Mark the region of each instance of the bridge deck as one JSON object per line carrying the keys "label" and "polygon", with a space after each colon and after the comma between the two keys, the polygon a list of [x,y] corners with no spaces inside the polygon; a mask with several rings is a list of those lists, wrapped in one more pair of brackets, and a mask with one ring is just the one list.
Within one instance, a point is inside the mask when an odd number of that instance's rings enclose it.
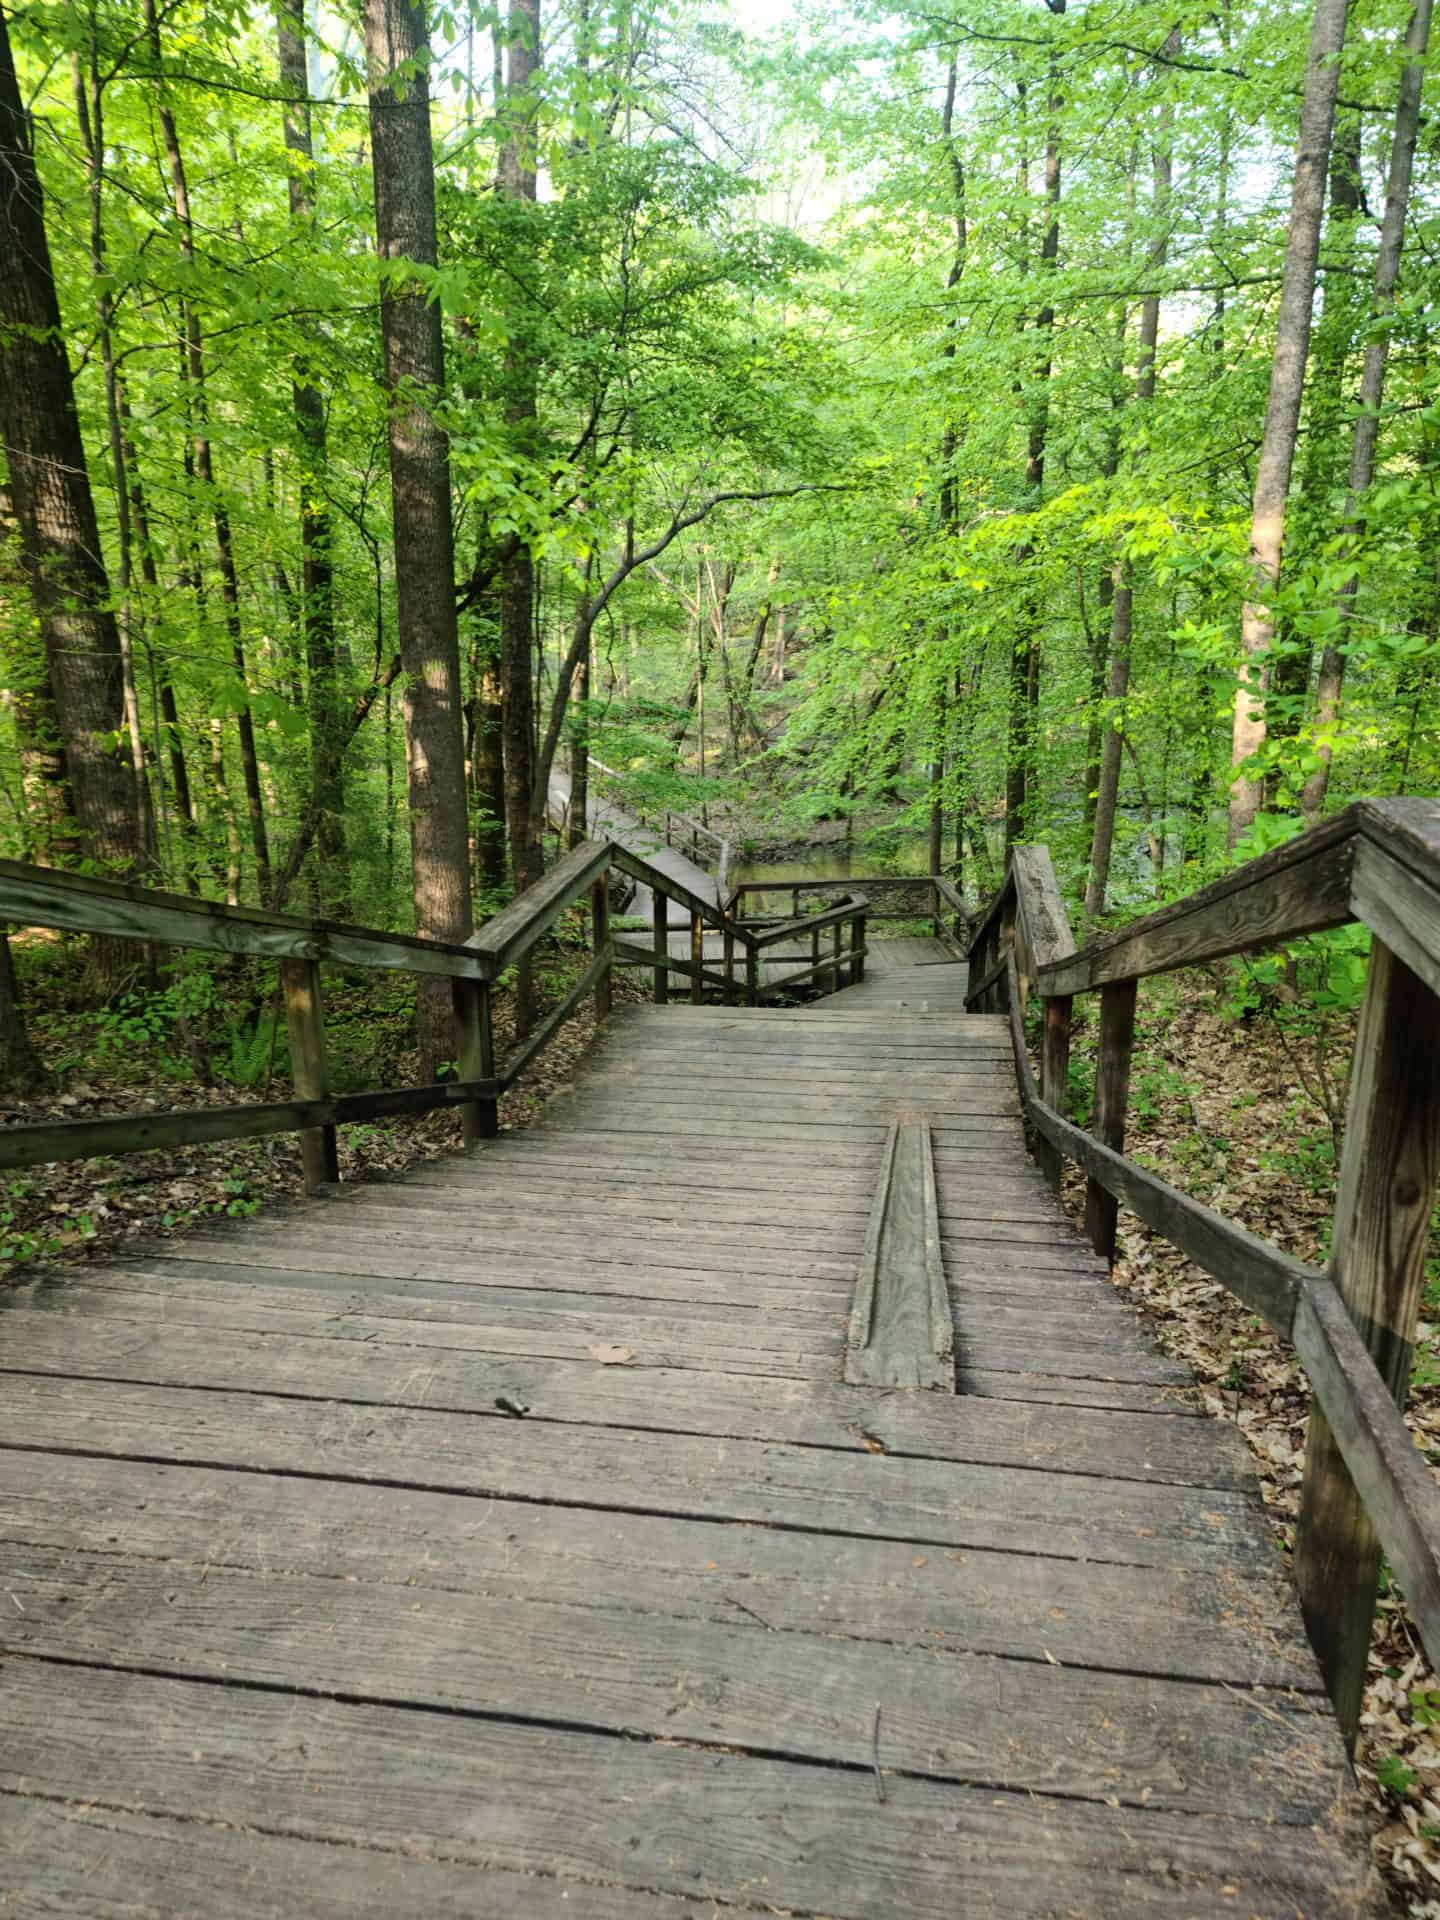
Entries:
{"label": "bridge deck", "polygon": [[[1186,1405],[1183,1370],[1157,1355],[1025,1158],[1003,1023],[908,1006],[900,992],[801,1012],[637,1008],[616,1017],[593,1062],[541,1131],[506,1137],[482,1154],[16,1290],[1,1323],[5,1417],[0,1429],[0,1906],[6,1913],[415,1916],[700,1920],[717,1908],[879,1920],[909,1915],[1334,1915],[1358,1910],[1366,1875],[1340,1745],[1238,1434]],[[931,1117],[960,1394],[884,1393],[838,1383],[844,1326],[889,1119],[901,1107]]]}

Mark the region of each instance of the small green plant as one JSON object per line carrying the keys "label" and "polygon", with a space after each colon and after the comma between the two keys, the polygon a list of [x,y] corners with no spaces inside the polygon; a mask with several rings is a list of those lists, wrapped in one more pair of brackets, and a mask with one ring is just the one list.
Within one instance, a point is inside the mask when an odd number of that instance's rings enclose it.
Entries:
{"label": "small green plant", "polygon": [[1417,1784],[1418,1775],[1395,1754],[1387,1754],[1380,1759],[1376,1771],[1376,1776],[1381,1788],[1402,1797]]}

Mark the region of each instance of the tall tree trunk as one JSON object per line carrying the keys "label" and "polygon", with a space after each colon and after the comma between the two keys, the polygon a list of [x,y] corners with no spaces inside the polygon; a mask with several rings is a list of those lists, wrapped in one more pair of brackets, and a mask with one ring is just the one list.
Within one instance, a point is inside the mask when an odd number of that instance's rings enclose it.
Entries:
{"label": "tall tree trunk", "polygon": [[[263,904],[272,899],[272,879],[265,811],[253,718],[248,701],[249,687],[240,610],[239,582],[228,509],[216,482],[210,437],[206,366],[202,335],[195,303],[183,301],[186,361],[192,419],[191,455],[195,475],[210,506],[215,536],[226,625],[237,684],[243,698],[237,723],[257,890]],[[187,177],[175,117],[162,93],[158,110],[182,257],[192,273],[196,264],[193,222]],[[144,0],[144,19],[157,66],[161,60],[161,42],[155,0]]]}
{"label": "tall tree trunk", "polygon": [[[170,769],[172,795],[182,843],[184,884],[192,891],[198,891],[197,866],[199,823],[191,785],[176,696],[168,662],[158,656],[152,640],[147,643],[151,681],[163,724]],[[158,569],[138,455],[131,431],[131,416],[123,389],[120,397],[124,457],[134,541],[145,593],[150,606],[158,605],[160,593]],[[159,782],[162,824],[168,817],[164,802],[163,772]],[[161,753],[160,728],[155,727],[157,756]]]}
{"label": "tall tree trunk", "polygon": [[[1310,554],[1331,532],[1331,500],[1343,480],[1345,455],[1346,371],[1364,309],[1354,270],[1356,230],[1363,207],[1361,115],[1353,110],[1338,120],[1332,146],[1324,253],[1320,268],[1321,306],[1314,333],[1304,452],[1299,483],[1288,509],[1286,546],[1293,556]],[[1273,647],[1271,680],[1267,703],[1270,740],[1295,740],[1303,727],[1314,653],[1307,634],[1280,624]],[[1273,806],[1284,774],[1277,765],[1265,777],[1263,804]]]}
{"label": "tall tree trunk", "polygon": [[[1032,596],[1018,623],[1011,655],[1007,758],[1005,845],[1007,851],[1031,830],[1031,803],[1034,798],[1034,758],[1041,676],[1040,645],[1041,609],[1038,596]],[[1027,507],[1034,512],[1043,504],[1048,439],[1055,308],[1048,294],[1033,323],[1039,339],[1029,411],[1025,484]],[[1052,275],[1058,262],[1060,242],[1061,159],[1059,117],[1063,104],[1058,57],[1052,47],[1049,58],[1044,192],[1047,218],[1038,262],[1043,275]],[[1052,14],[1064,15],[1067,0],[1046,0]],[[1033,551],[1028,541],[1017,559],[1022,570]]]}
{"label": "tall tree trunk", "polygon": [[[963,153],[954,129],[958,78],[958,47],[951,51],[942,116],[942,135],[949,178],[954,241],[946,282],[947,292],[953,292],[963,279],[968,243],[967,180]],[[944,756],[949,721],[945,675],[939,677],[935,699],[936,751],[932,758],[929,776],[931,793],[929,815],[930,870],[934,873],[942,872],[944,832]],[[953,536],[959,527],[959,492],[955,464],[960,442],[954,421],[947,422],[941,440],[940,516],[942,536]],[[954,362],[958,345],[959,316],[952,315],[947,325],[944,355],[947,362]],[[961,844],[958,816],[964,807],[957,785],[957,846]],[[958,669],[954,675],[956,693],[961,686]],[[952,635],[945,631],[939,638],[949,644]]]}
{"label": "tall tree trunk", "polygon": [[[317,905],[324,916],[343,919],[350,915],[350,875],[345,823],[346,807],[342,707],[335,626],[331,515],[325,493],[328,456],[325,408],[317,370],[304,352],[297,354],[292,375],[292,402],[300,454],[299,514],[302,561],[302,626],[304,631],[311,787],[321,815],[316,840]],[[291,226],[309,244],[314,234],[313,146],[306,60],[304,0],[277,0],[277,44],[284,109],[284,140],[289,158],[288,199]]]}
{"label": "tall tree trunk", "polygon": [[[503,572],[501,606],[501,669],[504,693],[504,745],[507,825],[514,890],[521,893],[539,879],[543,870],[543,825],[546,795],[537,792],[534,622],[536,607],[534,557],[527,543],[517,539],[509,549]],[[535,79],[540,67],[541,32],[539,0],[511,0],[508,16],[504,115],[508,135],[501,153],[497,186],[501,195],[523,208],[536,200],[536,122]],[[505,368],[505,416],[515,450],[527,459],[537,452],[537,368],[526,319],[512,329]],[[527,1025],[533,1013],[528,972],[521,977],[522,1021]]]}
{"label": "tall tree trunk", "polygon": [[13,1096],[22,1096],[43,1090],[49,1082],[49,1076],[29,1034],[15,972],[12,953],[5,928],[0,927],[0,1091]]}
{"label": "tall tree trunk", "polygon": [[1233,712],[1228,845],[1232,849],[1254,820],[1262,801],[1261,778],[1254,765],[1266,741],[1266,678],[1275,629],[1273,601],[1279,585],[1286,501],[1296,447],[1308,353],[1328,163],[1347,17],[1347,0],[1316,0],[1309,45],[1276,336],[1265,420],[1256,472],[1250,538],[1251,585],[1242,610],[1241,659]]}
{"label": "tall tree trunk", "polygon": [[[1372,323],[1367,340],[1351,446],[1343,528],[1353,540],[1363,533],[1363,501],[1373,479],[1391,329],[1383,323],[1391,308],[1400,271],[1432,13],[1432,0],[1416,0],[1405,38],[1406,59],[1399,84],[1380,243],[1376,261],[1371,310]],[[1318,678],[1315,718],[1315,749],[1319,765],[1305,783],[1301,804],[1307,820],[1313,825],[1323,814],[1333,757],[1333,734],[1338,719],[1345,668],[1345,654],[1333,642],[1324,648]],[[1351,574],[1338,596],[1342,636],[1353,619],[1358,580]]]}
{"label": "tall tree trunk", "polygon": [[504,892],[506,877],[505,831],[506,797],[503,746],[503,695],[498,653],[498,637],[486,636],[476,662],[471,739],[472,784],[476,808],[477,886],[493,900]]}
{"label": "tall tree trunk", "polygon": [[[1103,732],[1085,909],[1093,917],[1104,911],[1113,846],[1125,721],[1123,707],[1130,681],[1134,590],[1130,569],[1121,555],[1114,568],[1106,694],[1110,714]],[[1167,98],[1160,111],[1154,158],[1151,241],[1147,256],[1152,286],[1166,262],[1173,181],[1173,106]],[[1136,408],[1144,409],[1153,402],[1156,384],[1156,359],[1161,303],[1158,288],[1145,296],[1140,315],[1135,394]],[[1165,57],[1173,59],[1180,50],[1180,29],[1173,27],[1164,45]]]}
{"label": "tall tree trunk", "polygon": [[570,737],[570,794],[567,845],[572,848],[582,845],[588,834],[589,810],[589,766],[590,748],[588,705],[590,695],[592,642],[587,629],[582,657],[575,675],[574,698],[578,710],[572,713]]}
{"label": "tall tree trunk", "polygon": [[[417,933],[442,941],[463,942],[472,930],[460,666],[455,588],[448,442],[428,403],[443,392],[443,340],[440,308],[403,277],[406,264],[437,265],[434,177],[427,76],[428,48],[423,8],[400,0],[366,0],[365,21],[378,252],[388,270],[381,305],[386,387],[390,398],[389,441],[400,652],[406,677],[405,710],[414,910]],[[419,993],[417,1031],[422,1074],[431,1078],[451,1049],[452,1023],[448,982],[424,982]]]}
{"label": "tall tree trunk", "polygon": [[[43,204],[4,17],[0,12],[0,429],[6,450],[11,497],[29,586],[49,668],[77,820],[89,855],[122,875],[134,871],[142,852],[132,769],[112,746],[125,727],[119,639],[101,548],[45,228]],[[102,985],[118,980],[134,957],[124,942],[95,943],[94,972]]]}
{"label": "tall tree trunk", "polygon": [[90,266],[93,279],[114,489],[120,590],[117,625],[120,647],[122,697],[137,806],[144,874],[153,881],[157,877],[158,847],[134,669],[135,606],[133,592],[132,534],[121,413],[121,398],[114,335],[114,303],[108,278],[104,225],[104,85],[100,73],[94,15],[92,11],[86,53],[75,53],[74,74],[77,121],[87,180]]}

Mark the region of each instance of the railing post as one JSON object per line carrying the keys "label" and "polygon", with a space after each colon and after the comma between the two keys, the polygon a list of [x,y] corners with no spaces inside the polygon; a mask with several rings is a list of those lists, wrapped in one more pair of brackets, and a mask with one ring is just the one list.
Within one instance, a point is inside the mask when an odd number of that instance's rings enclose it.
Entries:
{"label": "railing post", "polygon": [[[1137,981],[1131,980],[1112,983],[1102,988],[1099,1042],[1097,1051],[1095,1101],[1092,1131],[1100,1142],[1118,1152],[1123,1150],[1131,1059],[1133,1050]],[[1096,1251],[1113,1263],[1115,1253],[1118,1200],[1092,1178],[1087,1181],[1086,1230]]]}
{"label": "railing post", "polygon": [[690,952],[692,968],[690,991],[691,1004],[702,1005],[704,983],[701,977],[704,952],[704,922],[699,912],[691,912],[691,927]]}
{"label": "railing post", "polygon": [[867,922],[865,914],[861,912],[852,923],[850,981],[852,985],[857,984],[864,979],[866,934]]}
{"label": "railing post", "polygon": [[726,984],[725,992],[726,1004],[734,1004],[737,996],[734,976],[735,938],[733,926],[728,915],[724,919],[723,934],[723,968]]}
{"label": "railing post", "polygon": [[[494,1054],[489,985],[480,981],[455,980],[452,989],[458,1036],[457,1076],[462,1081],[494,1078]],[[465,1101],[461,1107],[463,1145],[468,1151],[484,1138],[494,1138],[498,1132],[498,1102],[493,1098]]]}
{"label": "railing post", "polygon": [[[1041,1096],[1045,1103],[1063,1115],[1066,1109],[1073,1001],[1070,995],[1045,999],[1041,1068]],[[1061,1154],[1049,1140],[1040,1134],[1036,1140],[1037,1158],[1052,1188],[1058,1193],[1061,1185]]]}
{"label": "railing post", "polygon": [[941,899],[935,877],[932,875],[929,882],[929,890],[931,909],[932,929],[934,935],[938,940],[942,935]]}
{"label": "railing post", "polygon": [[[609,870],[599,875],[591,885],[592,946],[597,959],[608,951],[610,941],[609,924]],[[611,1009],[612,985],[611,969],[608,964],[596,982],[594,994],[597,1022],[608,1019]]]}
{"label": "railing post", "polygon": [[653,992],[655,1005],[665,1005],[668,1001],[668,898],[656,887],[652,887],[653,937],[653,950],[655,957]]}
{"label": "railing post", "polygon": [[843,926],[837,921],[832,930],[832,964],[828,974],[829,990],[832,994],[838,992],[840,988]]}
{"label": "railing post", "polygon": [[753,1007],[761,1004],[760,952],[751,944],[747,943],[746,954],[746,982],[747,1004]]}
{"label": "railing post", "polygon": [[[1433,1199],[1440,1170],[1440,1003],[1423,982],[1376,938],[1358,1028],[1333,1229],[1330,1274],[1398,1406],[1407,1398]],[[1363,1697],[1381,1548],[1322,1410],[1312,1402],[1293,1564],[1305,1619],[1344,1738],[1353,1749]]]}
{"label": "railing post", "polygon": [[[330,1095],[319,962],[305,959],[284,959],[279,963],[285,1002],[294,1091],[300,1100],[322,1100]],[[303,1170],[307,1191],[314,1192],[320,1185],[339,1180],[336,1128],[332,1125],[302,1130],[300,1138]]]}

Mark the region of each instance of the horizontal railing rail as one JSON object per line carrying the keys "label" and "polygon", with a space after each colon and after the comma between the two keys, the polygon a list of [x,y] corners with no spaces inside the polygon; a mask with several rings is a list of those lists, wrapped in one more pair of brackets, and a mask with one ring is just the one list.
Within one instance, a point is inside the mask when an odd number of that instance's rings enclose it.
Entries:
{"label": "horizontal railing rail", "polygon": [[[1306,1621],[1342,1730],[1353,1744],[1359,1720],[1382,1550],[1390,1558],[1431,1662],[1440,1667],[1440,1492],[1403,1419],[1440,1155],[1440,804],[1423,800],[1365,801],[1186,898],[1077,949],[1047,849],[1015,848],[1003,884],[972,926],[970,1007],[1007,1014],[1025,1118],[1037,1157],[1057,1187],[1063,1158],[1086,1173],[1086,1224],[1096,1249],[1112,1260],[1121,1201],[1291,1342],[1311,1385],[1312,1404],[1293,1564]],[[1165,1182],[1123,1152],[1138,981],[1146,977],[1281,943],[1353,921],[1371,930],[1372,950],[1356,1042],[1328,1270],[1307,1266]],[[1092,1130],[1081,1130],[1066,1117],[1073,996],[1091,990],[1101,995]],[[1032,991],[1044,1004],[1039,1085],[1029,1058],[1023,1015]]]}
{"label": "horizontal railing rail", "polygon": [[[947,935],[964,946],[968,941],[970,910],[959,889],[943,874],[864,876],[859,883],[871,897],[868,917],[873,921],[903,921],[929,917],[937,938]],[[790,895],[791,918],[800,918],[799,900],[804,896],[846,895],[857,884],[854,879],[795,875],[738,883],[727,899],[726,908],[751,927],[767,923],[768,915],[743,912],[746,898],[778,893]],[[890,906],[885,903],[898,896],[921,904]]]}

